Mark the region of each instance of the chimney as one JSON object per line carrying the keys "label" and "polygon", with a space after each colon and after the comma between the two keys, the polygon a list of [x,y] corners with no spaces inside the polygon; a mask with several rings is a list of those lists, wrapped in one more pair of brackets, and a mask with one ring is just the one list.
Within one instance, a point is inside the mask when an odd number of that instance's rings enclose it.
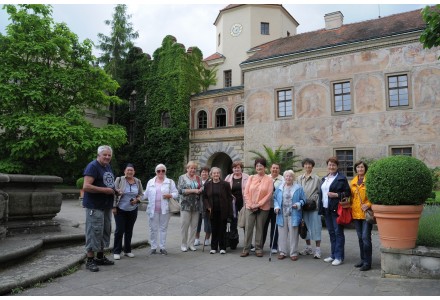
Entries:
{"label": "chimney", "polygon": [[340,11],[336,11],[336,12],[329,13],[324,15],[325,23],[325,29],[328,30],[335,29],[341,27],[343,24],[343,15]]}

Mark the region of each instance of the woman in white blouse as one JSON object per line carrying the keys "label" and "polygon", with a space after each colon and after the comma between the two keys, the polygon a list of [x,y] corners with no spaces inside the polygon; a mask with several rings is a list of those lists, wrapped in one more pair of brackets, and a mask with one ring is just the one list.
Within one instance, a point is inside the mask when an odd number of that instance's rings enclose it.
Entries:
{"label": "woman in white blouse", "polygon": [[166,168],[164,164],[160,164],[155,167],[156,176],[148,181],[144,195],[144,199],[148,199],[147,214],[149,219],[150,231],[150,239],[151,249],[150,254],[157,254],[158,240],[159,238],[159,244],[160,254],[167,255],[167,251],[165,245],[166,241],[167,229],[170,217],[169,208],[169,199],[178,197],[178,192],[175,183],[172,179],[166,177]]}

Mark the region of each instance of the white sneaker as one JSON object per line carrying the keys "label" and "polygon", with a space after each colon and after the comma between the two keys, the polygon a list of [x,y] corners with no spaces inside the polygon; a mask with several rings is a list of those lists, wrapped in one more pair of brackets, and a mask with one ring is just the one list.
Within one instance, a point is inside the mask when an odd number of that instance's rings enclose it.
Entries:
{"label": "white sneaker", "polygon": [[253,252],[255,252],[255,247],[253,246],[252,245],[250,251]]}
{"label": "white sneaker", "polygon": [[136,256],[132,253],[125,253],[124,255],[131,258],[135,257]]}
{"label": "white sneaker", "polygon": [[120,260],[120,254],[114,254],[114,260]]}
{"label": "white sneaker", "polygon": [[189,246],[189,249],[192,251],[196,251],[197,249],[193,246]]}
{"label": "white sneaker", "polygon": [[226,254],[226,251],[224,250],[220,250],[220,254]]}
{"label": "white sneaker", "polygon": [[341,260],[337,259],[335,259],[332,263],[333,266],[337,266],[342,264],[343,262]]}
{"label": "white sneaker", "polygon": [[194,246],[199,246],[200,244],[200,240],[199,239],[195,239]]}
{"label": "white sneaker", "polygon": [[332,257],[328,257],[324,259],[324,262],[328,262],[329,263],[334,261],[334,259]]}
{"label": "white sneaker", "polygon": [[301,251],[298,253],[301,255],[312,255],[313,253],[313,252],[312,248],[308,247],[305,248]]}
{"label": "white sneaker", "polygon": [[315,249],[314,256],[315,259],[320,259],[321,257],[321,253],[320,249]]}
{"label": "white sneaker", "polygon": [[216,250],[210,250],[210,254],[215,254],[216,252]]}
{"label": "white sneaker", "polygon": [[277,249],[272,249],[271,252],[272,254],[276,254],[277,253]]}
{"label": "white sneaker", "polygon": [[182,245],[181,247],[181,251],[183,252],[187,252],[188,248],[187,250],[187,247]]}
{"label": "white sneaker", "polygon": [[207,239],[206,241],[205,239],[204,245],[207,246],[211,245],[211,243],[209,239]]}

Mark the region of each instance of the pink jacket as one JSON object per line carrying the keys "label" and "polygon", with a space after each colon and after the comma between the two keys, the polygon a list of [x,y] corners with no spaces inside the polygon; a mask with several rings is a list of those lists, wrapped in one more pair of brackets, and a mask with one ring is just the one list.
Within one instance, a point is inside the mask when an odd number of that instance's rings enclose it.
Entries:
{"label": "pink jacket", "polygon": [[259,208],[262,210],[270,210],[270,200],[272,199],[273,189],[273,181],[271,175],[266,175],[260,179],[259,175],[252,175],[247,182],[245,189],[244,198],[246,205],[247,209]]}

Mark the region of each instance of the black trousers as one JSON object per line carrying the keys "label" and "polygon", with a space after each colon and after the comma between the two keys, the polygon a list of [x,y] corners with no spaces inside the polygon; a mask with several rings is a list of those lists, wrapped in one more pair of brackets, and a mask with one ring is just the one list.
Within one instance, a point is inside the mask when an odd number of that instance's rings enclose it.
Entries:
{"label": "black trousers", "polygon": [[132,238],[134,225],[136,221],[138,213],[138,208],[132,211],[125,211],[117,208],[117,213],[118,214],[114,215],[116,227],[114,234],[114,245],[113,254],[120,254],[122,250],[122,240],[124,236],[124,253],[131,253],[131,240]]}
{"label": "black trousers", "polygon": [[221,214],[220,211],[215,211],[212,213],[211,220],[211,228],[212,232],[211,239],[211,250],[226,250],[226,242],[225,240],[227,220],[221,218]]}

